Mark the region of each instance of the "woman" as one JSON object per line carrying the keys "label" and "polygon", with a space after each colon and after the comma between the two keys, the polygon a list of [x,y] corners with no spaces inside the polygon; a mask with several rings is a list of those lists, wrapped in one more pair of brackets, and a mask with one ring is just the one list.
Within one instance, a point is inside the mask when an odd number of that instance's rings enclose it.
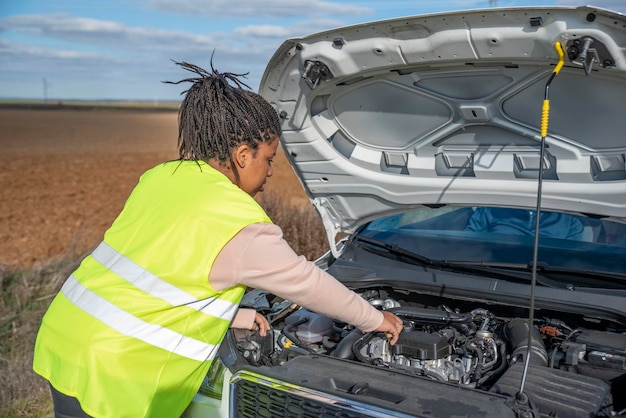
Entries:
{"label": "woman", "polygon": [[50,382],[57,417],[99,416],[116,417],[180,416],[196,393],[229,326],[259,330],[263,336],[270,328],[266,320],[254,311],[237,309],[247,286],[263,289],[320,313],[352,324],[364,331],[383,331],[395,343],[401,328],[401,320],[391,313],[379,311],[305,258],[294,253],[254,198],[272,174],[271,163],[277,149],[281,127],[275,110],[262,97],[246,89],[234,73],[208,72],[189,63],[176,63],[196,75],[173,84],[191,82],[179,111],[179,160],[162,163],[143,174],[116,220],[105,233],[102,242],[67,280],[44,316],[35,347],[34,370]]}

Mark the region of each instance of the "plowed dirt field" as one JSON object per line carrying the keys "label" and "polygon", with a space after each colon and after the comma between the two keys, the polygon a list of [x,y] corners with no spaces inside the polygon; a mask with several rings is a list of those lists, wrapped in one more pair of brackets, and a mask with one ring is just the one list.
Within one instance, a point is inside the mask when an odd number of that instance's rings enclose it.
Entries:
{"label": "plowed dirt field", "polygon": [[[37,267],[53,259],[83,254],[99,243],[104,232],[118,214],[142,172],[160,162],[176,158],[177,126],[177,112],[171,111],[89,109],[80,110],[49,109],[0,109],[0,252],[0,268],[25,268]],[[274,163],[274,175],[265,187],[266,193],[279,193],[291,204],[308,203],[307,198],[281,152]]]}

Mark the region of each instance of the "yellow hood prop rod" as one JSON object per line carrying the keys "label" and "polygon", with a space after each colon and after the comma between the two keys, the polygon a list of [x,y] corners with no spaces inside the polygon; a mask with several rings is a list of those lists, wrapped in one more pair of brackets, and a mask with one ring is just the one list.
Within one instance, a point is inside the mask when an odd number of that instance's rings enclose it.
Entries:
{"label": "yellow hood prop rod", "polygon": [[555,44],[555,48],[559,57],[559,61],[545,85],[541,116],[541,137],[538,182],[535,226],[532,269],[530,303],[529,312],[528,327],[529,331],[528,335],[527,350],[519,391],[516,395],[516,402],[521,405],[527,405],[529,402],[529,398],[524,392],[524,388],[528,369],[532,352],[532,335],[531,330],[534,322],[535,294],[538,254],[540,217],[541,205],[545,142],[548,131],[550,105],[549,96],[549,88],[553,80],[560,71],[564,64],[564,52],[561,43],[557,41]]}

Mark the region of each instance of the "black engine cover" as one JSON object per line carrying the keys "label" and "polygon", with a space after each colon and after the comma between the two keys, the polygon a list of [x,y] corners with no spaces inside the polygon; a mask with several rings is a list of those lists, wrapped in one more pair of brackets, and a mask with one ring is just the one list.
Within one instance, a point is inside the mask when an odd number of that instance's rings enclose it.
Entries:
{"label": "black engine cover", "polygon": [[[542,416],[575,417],[588,417],[595,416],[604,404],[610,400],[610,388],[604,381],[591,377],[555,369],[534,365],[530,363],[525,383],[525,392],[538,409]],[[491,389],[492,392],[511,396],[515,396],[519,389],[524,365],[521,361],[512,365],[503,375]]]}

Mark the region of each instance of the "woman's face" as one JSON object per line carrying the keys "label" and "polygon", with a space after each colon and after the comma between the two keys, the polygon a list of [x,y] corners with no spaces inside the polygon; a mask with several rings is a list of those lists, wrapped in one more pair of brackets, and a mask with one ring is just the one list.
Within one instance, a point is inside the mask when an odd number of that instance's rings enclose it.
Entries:
{"label": "woman's face", "polygon": [[271,135],[270,140],[259,143],[258,148],[255,150],[246,145],[241,145],[235,152],[235,162],[239,176],[239,187],[248,194],[253,197],[259,192],[263,192],[263,187],[268,177],[272,177],[272,161],[276,154],[277,148],[279,143],[279,139],[277,135]]}

